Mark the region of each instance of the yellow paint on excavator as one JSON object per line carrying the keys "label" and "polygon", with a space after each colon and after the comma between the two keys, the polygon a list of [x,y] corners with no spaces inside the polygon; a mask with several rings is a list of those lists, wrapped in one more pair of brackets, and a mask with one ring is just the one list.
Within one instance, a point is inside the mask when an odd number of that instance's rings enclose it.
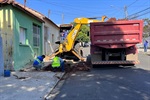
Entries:
{"label": "yellow paint on excavator", "polygon": [[78,34],[80,29],[83,24],[88,24],[92,22],[104,22],[105,18],[108,18],[106,16],[102,16],[102,19],[100,20],[91,19],[87,18],[76,18],[74,19],[74,23],[76,23],[76,25],[68,34],[64,41],[64,42],[59,45],[59,51],[55,53],[52,53],[54,54],[49,57],[52,57],[60,53],[67,52],[71,52],[77,57],[81,60],[83,60],[83,57],[78,56],[81,55],[75,52],[73,47],[74,47],[75,40]]}

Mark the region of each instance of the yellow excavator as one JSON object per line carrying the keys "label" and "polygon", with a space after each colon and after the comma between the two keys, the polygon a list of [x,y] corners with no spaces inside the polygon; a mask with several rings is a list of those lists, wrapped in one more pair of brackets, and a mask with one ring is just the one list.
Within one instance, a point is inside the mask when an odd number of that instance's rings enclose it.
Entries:
{"label": "yellow excavator", "polygon": [[68,34],[64,41],[62,42],[58,42],[56,43],[60,45],[59,46],[56,50],[55,52],[50,55],[50,58],[54,57],[56,55],[60,54],[62,58],[66,58],[70,56],[70,58],[73,54],[74,58],[73,59],[75,58],[79,60],[84,61],[84,58],[82,56],[82,51],[79,47],[79,44],[77,47],[77,42],[75,41],[78,34],[82,25],[91,23],[92,22],[104,22],[105,18],[107,18],[106,16],[103,16],[102,15],[101,20],[92,19],[88,18],[76,18],[75,17],[74,22],[76,25]]}

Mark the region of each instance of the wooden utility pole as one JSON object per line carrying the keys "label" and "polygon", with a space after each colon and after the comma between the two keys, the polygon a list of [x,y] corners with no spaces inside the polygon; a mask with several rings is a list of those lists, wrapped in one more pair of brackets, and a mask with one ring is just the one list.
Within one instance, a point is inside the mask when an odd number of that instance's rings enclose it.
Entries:
{"label": "wooden utility pole", "polygon": [[48,10],[48,18],[50,18],[50,10]]}
{"label": "wooden utility pole", "polygon": [[64,14],[62,12],[62,25],[64,22]]}
{"label": "wooden utility pole", "polygon": [[24,9],[26,6],[26,0],[24,0]]}
{"label": "wooden utility pole", "polygon": [[124,8],[125,18],[126,20],[128,16],[127,7],[127,6],[124,6]]}

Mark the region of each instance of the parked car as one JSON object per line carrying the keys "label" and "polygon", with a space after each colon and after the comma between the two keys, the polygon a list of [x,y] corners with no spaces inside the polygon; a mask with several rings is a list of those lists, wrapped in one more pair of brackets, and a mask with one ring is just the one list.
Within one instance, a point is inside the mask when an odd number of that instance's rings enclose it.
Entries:
{"label": "parked car", "polygon": [[89,47],[89,43],[84,43],[84,47]]}

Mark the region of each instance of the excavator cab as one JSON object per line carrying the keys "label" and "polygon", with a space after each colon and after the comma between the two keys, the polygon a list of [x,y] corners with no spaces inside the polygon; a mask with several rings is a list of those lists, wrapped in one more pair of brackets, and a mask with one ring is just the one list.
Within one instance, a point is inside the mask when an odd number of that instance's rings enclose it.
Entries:
{"label": "excavator cab", "polygon": [[72,29],[73,25],[71,24],[61,24],[60,27],[60,33],[59,31],[60,37],[60,41],[57,41],[54,43],[59,44],[64,41],[61,40],[61,39],[63,31],[64,30],[68,32],[68,34],[71,29]]}
{"label": "excavator cab", "polygon": [[73,25],[71,24],[61,24],[60,27],[60,33],[64,31],[63,30],[71,31],[70,30],[72,29]]}
{"label": "excavator cab", "polygon": [[61,42],[60,40],[61,43],[64,41],[68,34],[71,30],[73,26],[72,24],[61,24],[60,27],[60,38]]}

